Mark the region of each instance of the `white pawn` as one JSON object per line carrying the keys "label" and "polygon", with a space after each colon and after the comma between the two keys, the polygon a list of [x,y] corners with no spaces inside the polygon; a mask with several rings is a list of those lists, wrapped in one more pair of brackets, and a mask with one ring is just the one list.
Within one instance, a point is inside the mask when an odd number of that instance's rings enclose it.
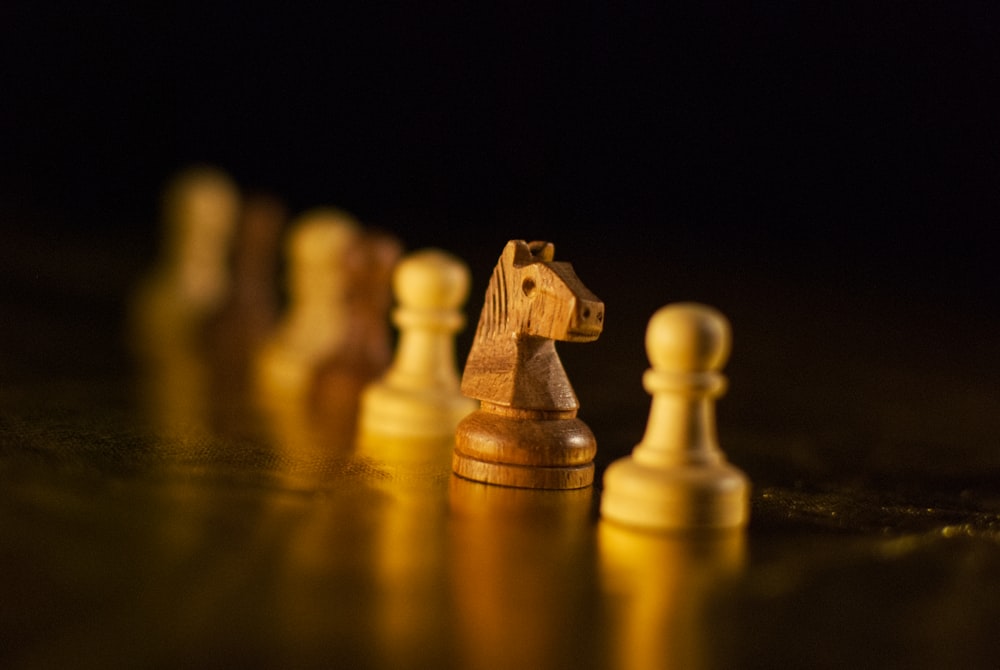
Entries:
{"label": "white pawn", "polygon": [[351,311],[350,296],[355,287],[353,262],[358,252],[362,236],[360,224],[350,215],[332,208],[321,208],[302,215],[292,228],[287,247],[290,307],[282,322],[258,355],[257,364],[258,384],[266,395],[300,403],[308,398],[323,367],[348,347],[355,324]]}
{"label": "white pawn", "polygon": [[159,351],[168,347],[195,346],[208,319],[222,307],[230,291],[230,272],[228,257],[240,210],[240,195],[236,184],[222,171],[208,167],[195,167],[184,171],[173,180],[164,194],[163,205],[164,240],[161,263],[140,288],[133,306],[135,344],[141,351]]}
{"label": "white pawn", "polygon": [[726,379],[719,371],[727,359],[731,345],[731,331],[727,319],[714,308],[695,303],[678,303],[663,307],[654,314],[649,323],[645,339],[647,354],[653,367],[644,373],[643,386],[653,396],[646,434],[630,456],[613,462],[605,472],[600,514],[606,519],[626,525],[657,530],[742,527],[747,523],[749,514],[749,482],[744,473],[727,463],[716,438],[715,401],[726,390]]}
{"label": "white pawn", "polygon": [[462,395],[455,362],[454,335],[464,327],[465,319],[460,309],[468,295],[470,281],[468,267],[454,256],[435,248],[411,253],[399,263],[393,275],[393,289],[398,305],[393,312],[393,321],[399,331],[398,343],[392,364],[384,376],[366,388],[361,397],[360,429],[363,436],[379,435],[410,438],[439,438],[453,435],[458,421],[478,407],[478,403]]}

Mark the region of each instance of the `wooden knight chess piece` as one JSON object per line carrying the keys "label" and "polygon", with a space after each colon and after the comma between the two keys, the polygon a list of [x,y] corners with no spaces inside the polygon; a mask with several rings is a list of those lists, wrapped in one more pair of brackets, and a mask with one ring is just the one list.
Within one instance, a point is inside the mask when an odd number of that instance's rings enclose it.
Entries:
{"label": "wooden knight chess piece", "polygon": [[576,416],[579,404],[555,349],[554,341],[587,342],[596,340],[603,328],[604,304],[585,287],[567,262],[553,262],[554,246],[547,242],[509,241],[493,273],[470,354],[464,370],[461,388],[464,395],[481,401],[480,409],[467,416],[457,427],[452,470],[461,477],[482,482],[524,488],[570,489],[586,487],[593,481],[596,440],[588,426]]}

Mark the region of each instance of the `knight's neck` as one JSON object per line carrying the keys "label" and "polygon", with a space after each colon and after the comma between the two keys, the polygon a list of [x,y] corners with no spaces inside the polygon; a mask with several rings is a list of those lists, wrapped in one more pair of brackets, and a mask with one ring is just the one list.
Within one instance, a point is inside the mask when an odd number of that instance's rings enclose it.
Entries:
{"label": "knight's neck", "polygon": [[462,392],[467,396],[506,407],[552,411],[575,411],[579,404],[551,340],[531,336],[515,338],[509,335],[487,338],[478,333],[465,368],[462,383]]}

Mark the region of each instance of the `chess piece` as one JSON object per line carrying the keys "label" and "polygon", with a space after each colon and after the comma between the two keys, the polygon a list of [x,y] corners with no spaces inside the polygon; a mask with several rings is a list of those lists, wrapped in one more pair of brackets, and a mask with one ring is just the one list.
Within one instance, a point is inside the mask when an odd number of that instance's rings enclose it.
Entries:
{"label": "chess piece", "polygon": [[233,245],[231,288],[227,298],[217,313],[209,321],[206,334],[207,348],[218,378],[217,392],[227,397],[241,395],[249,380],[252,358],[274,326],[277,313],[277,289],[275,280],[280,238],[286,216],[284,204],[274,197],[258,194],[245,198]]}
{"label": "chess piece", "polygon": [[362,264],[356,270],[358,274],[357,288],[352,297],[352,309],[358,326],[352,332],[359,338],[356,347],[364,350],[362,360],[371,361],[375,375],[385,370],[392,356],[391,338],[387,323],[392,301],[392,277],[403,250],[400,241],[388,233],[368,229],[365,233],[363,241],[363,254],[358,254]]}
{"label": "chess piece", "polygon": [[162,259],[150,277],[141,285],[133,305],[133,342],[138,350],[153,354],[164,347],[195,346],[208,319],[221,308],[230,291],[229,253],[240,207],[240,197],[236,184],[224,173],[211,167],[195,167],[182,172],[169,185],[163,196],[163,232]]}
{"label": "chess piece", "polygon": [[580,488],[592,484],[596,441],[590,429],[576,416],[579,404],[555,350],[554,340],[577,342],[595,341],[603,329],[604,304],[583,285],[567,262],[553,262],[554,246],[546,242],[511,241],[507,244],[492,275],[475,337],[463,374],[461,389],[466,396],[482,401],[480,409],[463,419],[457,428],[453,464],[454,473],[471,480],[516,487],[564,489]]}
{"label": "chess piece", "polygon": [[410,437],[451,437],[458,422],[477,407],[476,402],[461,395],[454,353],[454,336],[465,324],[460,308],[468,294],[470,272],[462,262],[445,252],[431,249],[411,254],[395,268],[393,286],[398,304],[392,319],[399,330],[399,339],[393,363],[383,378],[367,387],[362,396],[360,426],[362,434],[396,435]]}
{"label": "chess piece", "polygon": [[392,354],[388,318],[391,301],[391,283],[392,271],[402,253],[402,246],[396,238],[386,233],[364,230],[349,263],[350,288],[346,296],[346,315],[349,325],[338,351],[320,367],[314,397],[316,407],[328,413],[339,413],[349,420],[349,428],[345,428],[353,436],[357,420],[358,403],[362,389],[386,370]]}
{"label": "chess piece", "polygon": [[353,217],[336,209],[318,209],[303,215],[294,226],[287,245],[290,304],[288,312],[273,335],[262,347],[257,360],[257,384],[265,404],[295,404],[313,411],[334,410],[353,417],[360,388],[384,370],[388,362],[389,339],[385,316],[388,304],[388,280],[390,269],[399,254],[399,244],[391,237],[367,235]]}
{"label": "chess piece", "polygon": [[715,399],[725,391],[726,379],[719,371],[725,362],[731,346],[730,326],[724,316],[712,308],[694,303],[679,303],[660,308],[649,321],[645,343],[652,369],[646,371],[642,383],[653,398],[645,436],[630,456],[612,463],[605,472],[600,514],[606,519],[627,525],[660,530],[699,528],[731,528],[746,525],[748,518],[749,481],[741,471],[727,463],[717,443],[715,419]]}
{"label": "chess piece", "polygon": [[310,212],[300,217],[293,226],[286,248],[289,307],[277,330],[265,344],[258,359],[259,382],[287,398],[297,400],[309,393],[313,379],[321,365],[343,348],[350,326],[348,295],[351,290],[350,254],[360,244],[361,232],[359,224],[346,213],[323,209]]}
{"label": "chess piece", "polygon": [[211,167],[195,167],[181,172],[165,189],[162,202],[163,241],[160,260],[148,277],[140,284],[130,307],[130,343],[143,368],[141,394],[150,414],[165,432],[179,431],[188,436],[197,433],[207,433],[211,424],[213,374],[205,340],[207,326],[220,311],[231,292],[231,278],[228,260],[240,208],[240,195],[235,183],[224,173]]}

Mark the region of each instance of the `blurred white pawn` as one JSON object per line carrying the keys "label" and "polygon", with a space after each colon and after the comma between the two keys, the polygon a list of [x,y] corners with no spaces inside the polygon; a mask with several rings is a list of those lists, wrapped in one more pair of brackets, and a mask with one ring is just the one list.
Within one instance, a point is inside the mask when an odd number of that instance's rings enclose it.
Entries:
{"label": "blurred white pawn", "polygon": [[321,369],[342,352],[349,339],[352,326],[350,297],[355,283],[357,256],[363,232],[356,220],[346,213],[333,209],[317,209],[301,216],[293,226],[286,247],[289,308],[273,335],[264,343],[257,360],[258,382],[268,395],[291,401],[304,400],[310,393]]}
{"label": "blurred white pawn", "polygon": [[148,279],[140,286],[133,305],[133,342],[139,350],[154,352],[163,346],[194,345],[207,319],[221,308],[230,291],[229,254],[240,210],[240,196],[237,186],[225,173],[211,167],[196,167],[181,173],[165,191],[163,202],[164,243],[160,262]]}

